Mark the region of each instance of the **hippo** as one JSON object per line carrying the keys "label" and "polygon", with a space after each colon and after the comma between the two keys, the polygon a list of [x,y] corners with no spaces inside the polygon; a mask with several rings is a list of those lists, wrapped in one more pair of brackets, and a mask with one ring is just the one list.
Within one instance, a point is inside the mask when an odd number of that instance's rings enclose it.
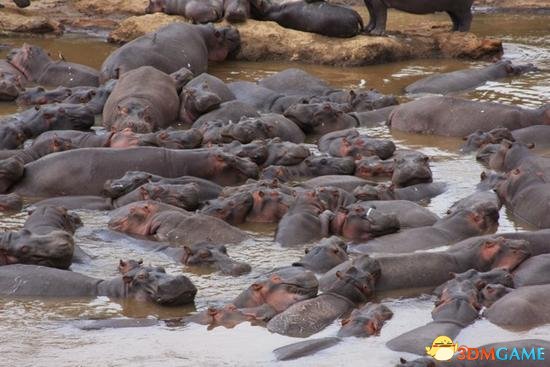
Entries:
{"label": "hippo", "polygon": [[267,324],[267,329],[272,332],[293,337],[308,337],[322,330],[329,325],[336,319],[344,315],[354,308],[364,303],[372,297],[374,293],[375,279],[370,273],[366,273],[354,267],[350,267],[346,272],[336,272],[337,280],[330,288],[315,298],[296,303],[271,319]]}
{"label": "hippo", "polygon": [[46,131],[55,130],[75,130],[88,131],[94,125],[95,117],[93,111],[84,105],[80,105],[61,103],[54,103],[30,108],[22,112],[6,116],[0,120],[2,124],[0,128],[0,149],[17,149],[28,139],[34,138]]}
{"label": "hippo", "polygon": [[353,310],[349,318],[343,319],[341,323],[342,326],[338,332],[338,337],[349,337],[353,336],[358,337],[365,337],[379,334],[385,322],[393,317],[393,313],[387,306],[380,304],[370,302],[358,309]]}
{"label": "hippo", "polygon": [[462,138],[478,130],[489,131],[498,127],[503,127],[513,130],[535,125],[550,125],[550,105],[546,105],[536,109],[525,109],[520,107],[491,102],[480,102],[445,96],[424,98],[400,105],[394,109],[390,115],[388,123],[391,129],[413,133],[447,136],[458,137]]}
{"label": "hippo", "polygon": [[512,211],[513,215],[522,221],[538,228],[550,228],[550,223],[546,215],[546,204],[548,201],[550,184],[545,180],[544,173],[533,171],[522,164],[520,167],[508,172],[506,180],[497,185],[496,190],[499,197],[508,209]]}
{"label": "hippo", "polygon": [[147,13],[163,12],[167,14],[184,16],[195,23],[209,23],[219,21],[223,15],[223,0],[153,0],[149,0],[149,4],[145,11]]}
{"label": "hippo", "polygon": [[324,292],[333,286],[338,279],[336,275],[337,272],[345,273],[351,268],[355,268],[363,272],[371,274],[377,281],[380,277],[381,273],[380,265],[378,260],[368,255],[362,255],[348,260],[334,267],[324,274],[319,280],[319,289]]}
{"label": "hippo", "polygon": [[514,273],[514,283],[516,287],[520,287],[534,285],[541,285],[550,283],[550,279],[548,270],[550,267],[550,254],[543,254],[541,255],[535,256],[528,259],[519,266]]}
{"label": "hippo", "polygon": [[250,0],[251,10],[253,18],[266,21],[274,21],[283,27],[294,29],[301,31],[315,33],[331,37],[336,37],[347,38],[357,36],[363,29],[363,22],[361,17],[357,12],[350,8],[333,5],[324,1],[279,3],[263,0]]}
{"label": "hippo", "polygon": [[[176,122],[178,117],[179,101],[175,84],[172,78],[151,66],[143,66],[129,71],[121,76],[106,102],[103,111],[103,124],[107,130],[119,131],[129,127],[136,132],[145,133],[168,127]],[[146,85],[149,87],[144,89],[142,85]]]}
{"label": "hippo", "polygon": [[212,267],[224,274],[238,276],[250,272],[251,268],[248,264],[236,261],[232,259],[228,256],[226,246],[209,243],[202,242],[204,243],[196,243],[190,246],[183,246],[183,255],[181,261],[184,264],[191,267]]}
{"label": "hippo", "polygon": [[240,309],[246,309],[251,311],[255,308],[260,308],[265,307],[271,312],[271,316],[282,312],[295,303],[315,297],[318,290],[318,283],[317,279],[313,273],[302,268],[298,267],[285,267],[273,271],[263,276],[249,287],[238,295],[231,303],[231,304]]}
{"label": "hippo", "polygon": [[202,209],[201,213],[219,218],[233,225],[238,225],[245,222],[266,223],[278,223],[281,218],[286,214],[290,205],[294,198],[279,189],[257,188],[244,192],[238,192],[232,195],[221,197],[217,199],[208,201]]}
{"label": "hippo", "polygon": [[449,0],[439,1],[435,3],[431,1],[421,0],[415,0],[411,1],[407,0],[364,0],[370,16],[370,22],[365,28],[366,32],[372,35],[383,35],[386,30],[387,12],[388,8],[393,8],[403,11],[415,14],[429,14],[437,12],[447,12],[452,20],[453,26],[452,31],[469,32],[473,17],[471,9],[474,0]]}
{"label": "hippo", "polygon": [[309,101],[309,103],[331,102],[339,104],[348,105],[350,110],[360,114],[356,116],[351,116],[358,120],[361,113],[374,110],[378,110],[389,106],[393,106],[398,104],[396,97],[392,95],[385,95],[373,89],[353,89],[351,90],[335,90],[326,95],[312,97]]}
{"label": "hippo", "polygon": [[487,284],[480,292],[480,301],[482,306],[486,308],[491,307],[494,303],[505,295],[513,291],[514,289],[501,284]]}
{"label": "hippo", "polygon": [[209,122],[219,122],[223,126],[232,122],[235,123],[246,117],[260,117],[260,115],[254,108],[247,104],[237,100],[224,102],[216,109],[202,115],[193,123],[192,127],[195,128],[200,129]]}
{"label": "hippo", "polygon": [[339,343],[342,339],[335,337],[326,337],[324,338],[314,339],[310,339],[281,347],[278,348],[273,351],[277,360],[282,361],[292,360],[311,355],[317,352],[331,347]]}
{"label": "hippo", "polygon": [[32,82],[40,85],[72,87],[79,86],[99,86],[99,75],[98,71],[90,67],[84,65],[67,62],[63,60],[53,61],[44,50],[39,47],[31,45],[25,43],[19,48],[12,49],[7,56],[6,60],[23,74],[28,82]]}
{"label": "hippo", "polygon": [[297,104],[291,106],[285,111],[283,115],[294,122],[307,134],[312,134],[323,135],[328,133],[334,131],[352,128],[358,126],[357,121],[346,113],[349,111],[347,106],[329,102],[319,103]]}
{"label": "hippo", "polygon": [[107,198],[100,196],[64,196],[47,199],[35,203],[35,206],[54,205],[62,206],[68,209],[107,210],[112,210],[134,202],[146,200],[154,200],[187,210],[194,210],[198,208],[199,204],[199,189],[196,183],[192,183],[181,185],[174,185],[158,183],[146,183],[129,193],[115,199]]}
{"label": "hippo", "polygon": [[394,153],[396,148],[394,143],[389,140],[368,138],[370,137],[361,134],[355,129],[349,129],[345,130],[340,130],[324,135],[319,139],[318,146],[320,151],[328,153],[333,156],[340,157],[344,157],[348,156],[353,157],[356,161],[365,157],[376,156],[383,160],[390,158]]}
{"label": "hippo", "polygon": [[229,143],[236,140],[242,143],[248,143],[256,139],[280,138],[281,140],[299,144],[304,142],[305,136],[298,126],[291,120],[277,114],[264,114],[259,117],[245,117],[235,123],[231,123],[221,127],[220,135],[224,142]]}
{"label": "hippo", "polygon": [[[484,289],[486,285],[490,284],[497,285],[501,285],[507,287],[514,287],[514,281],[511,273],[507,269],[501,268],[496,268],[486,272],[480,272],[474,269],[471,269],[461,274],[451,273],[452,278],[435,289],[433,293],[439,298],[437,303],[445,302],[446,298],[449,298],[450,294],[462,288],[464,291],[465,287],[471,285],[475,287],[477,291]],[[475,292],[476,302],[481,298],[481,295]]]}
{"label": "hippo", "polygon": [[15,194],[9,194],[5,195],[0,195],[0,213],[5,214],[14,214],[21,211],[23,207],[23,201],[21,197]]}
{"label": "hippo", "polygon": [[75,272],[34,265],[15,264],[0,267],[0,294],[6,297],[42,297],[65,298],[106,296],[115,299],[134,299],[140,302],[150,302],[164,306],[178,306],[193,303],[197,289],[188,278],[182,275],[175,276],[167,275],[163,267],[139,267],[123,275],[107,280],[92,278]]}
{"label": "hippo", "polygon": [[489,144],[500,144],[503,140],[507,140],[512,142],[515,141],[511,131],[506,128],[496,128],[487,132],[479,130],[463,138],[465,141],[464,145],[460,148],[461,153],[469,153],[473,151],[476,151],[485,146]]}
{"label": "hippo", "polygon": [[[117,79],[126,72],[144,66],[152,66],[165,73],[170,74],[179,70],[183,67],[188,68],[195,76],[207,71],[207,61],[223,61],[231,54],[235,53],[240,46],[240,39],[237,29],[226,27],[217,29],[210,25],[193,25],[177,22],[163,27],[156,31],[137,38],[114,51],[104,62],[101,68],[100,79],[102,83],[110,79]],[[181,45],[186,45],[182,50]]]}
{"label": "hippo", "polygon": [[550,322],[549,317],[550,313],[548,311],[549,305],[547,301],[550,294],[550,285],[546,284],[544,285],[534,285],[521,287],[503,296],[484,312],[484,316],[491,322],[503,328],[518,330],[528,330],[533,328]]}
{"label": "hippo", "polygon": [[500,208],[502,204],[495,192],[490,189],[486,191],[477,191],[470,195],[459,200],[452,204],[447,211],[446,214],[452,214],[452,213],[463,209],[474,208],[479,206],[490,205]]}
{"label": "hippo", "polygon": [[222,103],[237,99],[225,83],[218,78],[208,74],[204,73],[190,80],[182,90],[180,96],[181,104],[179,112],[179,120],[184,123],[191,124],[201,115],[218,107]]}
{"label": "hippo", "polygon": [[310,189],[327,186],[339,188],[346,191],[351,193],[355,188],[366,185],[370,182],[364,179],[358,177],[346,175],[322,175],[324,176],[315,177],[300,183],[299,187]]}
{"label": "hippo", "polygon": [[106,181],[101,192],[102,195],[114,199],[118,198],[133,191],[144,184],[151,182],[162,184],[181,185],[185,185],[193,182],[199,190],[199,201],[204,201],[217,198],[222,191],[222,187],[208,180],[190,176],[185,176],[173,178],[166,178],[146,172],[138,171],[129,171],[119,178]]}
{"label": "hippo", "polygon": [[412,185],[402,188],[397,188],[392,184],[388,185],[384,184],[380,184],[376,186],[368,185],[356,188],[353,193],[358,200],[405,200],[417,202],[435,197],[446,191],[447,185],[441,182],[434,182],[430,183],[423,183]]}
{"label": "hippo", "polygon": [[278,92],[252,82],[239,81],[235,82],[227,83],[228,88],[232,91],[236,98],[238,100],[252,107],[256,110],[265,113],[274,113],[283,114],[286,109],[295,104],[300,103],[308,103],[310,99],[306,96],[298,95],[288,95],[285,93]]}
{"label": "hippo", "polygon": [[218,307],[209,307],[208,309],[190,316],[183,317],[183,321],[204,325],[208,325],[208,331],[220,326],[231,329],[243,322],[250,321],[251,323],[260,321],[255,316],[243,310],[239,309],[232,304],[228,304],[220,308]]}
{"label": "hippo", "polygon": [[519,65],[513,65],[511,61],[507,60],[503,60],[483,68],[477,69],[469,69],[440,74],[436,74],[419,80],[406,87],[405,92],[413,94],[424,93],[441,94],[445,95],[451,93],[474,88],[488,81],[496,80],[511,76],[515,76],[538,70],[533,64]]}
{"label": "hippo", "polygon": [[17,105],[22,106],[28,106],[46,104],[63,102],[67,98],[72,95],[72,89],[63,86],[55,88],[56,89],[47,90],[40,86],[38,87],[28,88],[23,92],[19,94],[16,100]]}
{"label": "hippo", "polygon": [[142,201],[129,204],[117,209],[111,213],[111,218],[109,222],[109,228],[123,233],[149,237],[157,241],[167,242],[180,246],[191,246],[197,243],[206,241],[216,243],[239,243],[249,238],[247,234],[217,218],[197,213],[191,213],[179,208],[166,204],[153,201]]}
{"label": "hippo", "polygon": [[350,251],[363,253],[368,252],[401,253],[430,249],[455,243],[470,237],[495,233],[498,226],[499,208],[488,204],[470,209],[459,210],[442,218],[429,227],[419,227],[410,229],[371,240],[365,243],[356,243],[349,247]]}
{"label": "hippo", "polygon": [[275,178],[284,182],[294,180],[314,177],[326,175],[349,175],[353,174],[355,167],[354,161],[349,157],[341,158],[337,158],[326,156],[310,156],[297,165],[291,166],[270,166],[263,169],[260,176],[265,179],[275,179]]}
{"label": "hippo", "polygon": [[354,112],[350,112],[349,115],[355,119],[356,119],[358,127],[375,127],[385,125],[387,122],[391,113],[396,107],[397,103],[382,108],[378,108],[371,111]]}
{"label": "hippo", "polygon": [[422,183],[430,183],[433,181],[432,174],[429,164],[429,157],[420,152],[412,151],[398,151],[395,156],[395,161],[392,176],[392,183],[399,188]]}
{"label": "hippo", "polygon": [[[526,259],[530,256],[527,242],[523,240],[514,240],[496,236],[491,237],[478,237],[455,244],[443,252],[433,252],[415,253],[404,255],[388,255],[377,257],[381,271],[381,275],[376,286],[377,292],[397,291],[406,291],[411,295],[418,295],[426,291],[430,291],[447,281],[451,280],[454,274],[463,273],[473,269],[479,272],[486,272],[492,269],[501,268],[512,271]],[[490,281],[497,279],[501,282],[509,273],[500,271],[492,274],[499,278],[485,278]],[[422,275],[417,277],[410,277],[410,272],[418,270]],[[322,278],[320,284],[324,284]]]}
{"label": "hippo", "polygon": [[246,19],[250,18],[251,13],[250,4],[249,0],[224,0],[224,17],[228,22],[233,23],[238,23],[246,21]]}
{"label": "hippo", "polygon": [[77,228],[83,224],[80,218],[77,214],[68,212],[66,208],[51,206],[43,206],[35,209],[31,212],[23,227],[25,229],[36,234],[46,234],[59,230],[74,234]]}
{"label": "hippo", "polygon": [[6,65],[10,65],[5,61],[2,63],[0,63],[0,101],[8,101],[8,102],[16,100],[25,90],[22,84],[22,81],[24,77],[22,74],[17,74],[17,71],[13,73],[2,67]]}
{"label": "hippo", "polygon": [[299,261],[292,264],[294,266],[301,266],[316,273],[324,273],[336,266],[348,260],[348,256],[345,250],[346,246],[344,241],[333,235],[332,237],[321,240],[321,242],[310,249],[306,248],[304,256]]}
{"label": "hippo", "polygon": [[261,79],[258,81],[258,85],[283,94],[290,95],[300,95],[306,97],[310,97],[327,95],[337,90],[328,85],[325,81],[308,73],[302,69],[294,68],[289,68]]}
{"label": "hippo", "polygon": [[375,177],[386,177],[391,178],[393,174],[395,163],[394,159],[381,160],[378,156],[371,156],[369,157],[364,157],[357,161],[356,160],[356,165],[355,176],[367,179]]}
{"label": "hippo", "polygon": [[400,225],[400,229],[414,228],[418,227],[431,226],[441,218],[426,208],[416,203],[406,200],[377,200],[375,201],[360,201],[351,206],[361,206],[368,210],[368,208],[372,208],[382,213],[389,214],[395,214]]}
{"label": "hippo", "polygon": [[[445,361],[438,361],[430,357],[424,357],[410,361],[401,358],[400,363],[396,364],[395,367],[514,367],[518,365],[518,358],[512,356],[512,350],[516,348],[519,352],[524,348],[528,353],[541,351],[550,347],[550,343],[548,341],[536,339],[526,339],[520,340],[503,342],[488,344],[478,347],[478,350],[492,351],[501,350],[503,359],[486,360],[488,359],[464,360],[465,351],[462,351],[454,356],[451,360]],[[536,359],[524,359],[520,362],[522,367],[536,367],[541,365],[541,361]]]}
{"label": "hippo", "polygon": [[514,141],[520,142],[524,144],[534,144],[536,149],[546,149],[550,148],[549,142],[550,136],[550,126],[542,125],[535,125],[524,128],[511,131],[512,136]]}
{"label": "hippo", "polygon": [[[127,171],[136,170],[143,170],[157,175],[175,177],[186,175],[192,175],[211,180],[219,184],[234,184],[242,182],[249,178],[256,178],[258,173],[258,167],[251,161],[229,155],[214,149],[185,150],[181,151],[150,147],[138,147],[123,149],[104,148],[100,149],[94,148],[77,149],[46,156],[25,166],[25,175],[22,180],[13,187],[13,191],[24,196],[41,197],[76,195],[100,195],[104,185],[107,180],[123,176]],[[106,166],[103,162],[118,162],[113,166]],[[62,180],[63,175],[67,175],[71,180]]]}

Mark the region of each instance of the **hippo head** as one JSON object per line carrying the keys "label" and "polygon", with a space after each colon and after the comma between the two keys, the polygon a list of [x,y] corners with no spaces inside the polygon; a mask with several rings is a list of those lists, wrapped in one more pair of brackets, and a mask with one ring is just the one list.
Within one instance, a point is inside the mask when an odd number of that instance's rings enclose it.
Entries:
{"label": "hippo head", "polygon": [[204,311],[186,318],[189,321],[204,325],[209,325],[208,330],[210,330],[218,326],[222,326],[228,328],[232,328],[243,322],[250,321],[254,318],[247,314],[230,303],[222,308],[215,308],[211,307]]}
{"label": "hippo head", "polygon": [[149,0],[149,3],[145,10],[145,14],[150,14],[160,12],[165,12],[166,6],[166,0]]}
{"label": "hippo head", "polygon": [[16,76],[10,73],[4,72],[0,72],[0,100],[6,100],[8,101],[16,99],[24,89],[21,83],[21,79],[20,75]]}
{"label": "hippo head", "polygon": [[192,246],[184,246],[183,255],[181,259],[182,263],[189,266],[211,266],[219,270],[224,274],[238,276],[250,272],[251,268],[248,264],[232,260],[227,254],[227,250],[225,246],[208,243],[199,243]]}
{"label": "hippo head", "polygon": [[233,23],[237,23],[244,22],[250,17],[251,11],[251,6],[249,1],[243,1],[237,0],[235,1],[226,1],[225,10],[225,18],[228,22]]}
{"label": "hippo head", "polygon": [[497,301],[504,296],[514,290],[514,289],[501,284],[487,284],[481,291],[481,301],[483,305],[488,308]]}
{"label": "hippo head", "polygon": [[512,134],[507,128],[497,128],[488,132],[484,132],[480,130],[476,131],[463,139],[467,142],[460,148],[461,152],[466,153],[472,152],[477,150],[489,144],[498,144],[505,139],[510,141],[514,141]]}
{"label": "hippo head", "polygon": [[541,184],[545,182],[543,172],[532,172],[521,167],[512,170],[505,175],[505,179],[496,184],[495,190],[500,199],[505,202],[510,202],[517,192],[519,190],[532,184]]}
{"label": "hippo head", "polygon": [[53,231],[45,235],[36,235],[23,228],[20,232],[5,232],[0,243],[0,265],[18,264],[28,264],[39,265],[63,269],[67,269],[71,266],[74,249],[74,244],[73,237],[68,233],[64,231]]}
{"label": "hippo head", "polygon": [[400,358],[400,363],[395,365],[395,367],[437,367],[436,362],[435,360],[427,357],[423,357],[425,358],[420,358],[412,361],[408,361],[403,358]]}
{"label": "hippo head", "polygon": [[168,275],[163,267],[154,267],[141,265],[123,273],[122,277],[127,293],[128,297],[133,298],[139,301],[147,301],[159,304],[165,306],[177,306],[192,303],[197,292],[196,288],[188,278],[182,275],[176,276]]}
{"label": "hippo head", "polygon": [[343,319],[341,323],[341,328],[338,332],[338,337],[349,337],[353,336],[358,337],[365,337],[375,335],[379,335],[381,329],[385,321],[393,317],[393,312],[386,306],[378,304],[369,303],[360,309],[354,309],[349,318]]}
{"label": "hippo head", "polygon": [[303,164],[306,165],[311,172],[313,176],[334,175],[352,175],[355,169],[355,164],[353,159],[348,157],[344,158],[329,157],[327,156],[315,157],[311,156],[303,160]]}
{"label": "hippo head", "polygon": [[396,215],[381,213],[375,209],[371,208],[366,209],[362,206],[358,205],[351,205],[346,208],[340,208],[331,222],[331,231],[353,241],[362,242],[383,235],[393,233],[399,230],[400,225]]}
{"label": "hippo head", "polygon": [[247,219],[252,222],[263,223],[277,223],[286,213],[290,205],[287,195],[276,189],[260,189],[252,192],[253,205]]}
{"label": "hippo head", "polygon": [[498,152],[500,145],[498,144],[488,144],[483,147],[477,151],[476,156],[476,160],[482,164],[486,166],[489,166],[490,161],[493,156]]}
{"label": "hippo head", "polygon": [[210,156],[210,158],[213,162],[213,174],[216,178],[216,182],[222,185],[229,185],[237,181],[245,181],[249,178],[257,178],[259,173],[258,166],[247,158],[242,158],[219,151],[214,151]]}
{"label": "hippo head", "polygon": [[349,90],[349,104],[352,106],[353,110],[358,112],[374,110],[398,104],[398,101],[396,97],[392,95],[386,95],[382,94],[377,91],[373,90],[366,91],[362,90],[357,91],[353,90]]}
{"label": "hippo head", "polygon": [[416,184],[425,183],[432,183],[432,172],[429,165],[429,157],[421,153],[415,153],[413,154],[406,154],[395,159],[393,175],[392,176],[392,182],[398,187],[404,187]]}
{"label": "hippo head", "polygon": [[483,202],[470,209],[460,209],[450,214],[448,218],[455,216],[458,218],[463,217],[466,221],[466,226],[472,229],[481,235],[495,233],[498,227],[499,211],[500,208],[491,202]]}
{"label": "hippo head", "polygon": [[40,76],[45,68],[52,62],[47,53],[39,47],[24,43],[21,47],[10,50],[6,58],[8,62],[20,72],[29,80],[34,80],[33,76]]}
{"label": "hippo head", "polygon": [[90,102],[97,94],[96,88],[92,87],[88,88],[83,88],[69,89],[71,92],[69,96],[63,100],[64,103],[75,104],[79,104],[77,103],[84,104]]}
{"label": "hippo head", "polygon": [[480,175],[480,183],[477,184],[476,187],[479,191],[492,190],[496,189],[501,183],[505,181],[507,176],[505,173],[493,171],[483,171]]}
{"label": "hippo head", "polygon": [[298,267],[286,267],[275,271],[267,275],[266,279],[255,282],[246,290],[239,295],[232,303],[239,308],[248,308],[261,306],[267,304],[278,313],[284,311],[293,304],[303,300],[316,297],[318,289],[318,283],[317,279],[313,273],[302,268]]}
{"label": "hippo head", "polygon": [[124,274],[130,271],[140,267],[144,264],[142,259],[138,260],[132,260],[134,259],[126,260],[122,260],[122,258],[119,262],[118,270],[120,274]]}
{"label": "hippo head", "polygon": [[141,103],[134,100],[128,99],[117,105],[116,113],[112,122],[111,123],[111,129],[114,131],[120,131],[127,128],[136,133],[148,133],[152,131],[154,122],[151,116],[151,106],[145,106]]}
{"label": "hippo head", "polygon": [[315,128],[323,126],[332,126],[339,127],[347,111],[342,108],[342,105],[325,101],[324,103],[312,103],[304,104],[300,103],[292,105],[285,111],[283,115],[294,122],[306,133],[312,133]]}
{"label": "hippo head", "polygon": [[520,65],[513,65],[511,61],[510,60],[501,61],[504,65],[506,72],[510,75],[516,76],[519,75],[530,72],[534,72],[539,70],[535,65],[531,63]]}
{"label": "hippo head", "polygon": [[137,235],[148,236],[154,234],[156,229],[153,221],[154,215],[158,213],[160,209],[156,203],[151,201],[139,202],[124,206],[112,212],[111,219],[109,222],[109,228],[120,232]]}
{"label": "hippo head", "polygon": [[12,193],[7,195],[0,195],[0,212],[5,214],[14,213],[21,211],[23,205],[23,201],[21,197],[16,194]]}
{"label": "hippo head", "polygon": [[359,186],[354,189],[353,194],[357,200],[364,201],[380,200],[379,192],[377,186],[373,186],[373,185],[368,184],[363,186]]}
{"label": "hippo head", "polygon": [[139,136],[133,131],[129,128],[124,128],[123,130],[116,132],[112,134],[109,140],[109,147],[114,148],[124,148],[138,146],[140,142]]}
{"label": "hippo head", "polygon": [[48,218],[48,221],[56,228],[61,228],[65,231],[72,233],[76,232],[76,229],[82,226],[82,221],[79,215],[73,212],[68,212],[67,208],[49,205],[44,205],[29,211],[30,216],[28,221],[31,225],[35,218],[38,218],[38,222],[43,218]]}
{"label": "hippo head", "polygon": [[102,191],[102,194],[108,197],[113,198],[117,198],[127,193],[128,193],[142,185],[151,181],[153,177],[151,174],[145,172],[137,171],[128,171],[122,178],[111,180],[106,181]]}
{"label": "hippo head", "polygon": [[264,140],[256,140],[246,144],[242,144],[238,141],[235,141],[230,144],[230,152],[232,147],[236,148],[235,149],[235,154],[239,157],[252,159],[251,160],[258,165],[263,164],[267,159],[269,155],[269,150],[268,143]]}
{"label": "hippo head", "polygon": [[306,248],[305,252],[305,256],[302,257],[299,262],[293,264],[293,266],[302,266],[312,271],[319,273],[324,273],[338,265],[348,260],[348,255],[346,252],[346,246],[345,242],[335,236],[322,240],[320,244],[310,249]]}
{"label": "hippo head", "polygon": [[202,210],[202,213],[208,215],[216,217],[234,225],[244,223],[249,212],[253,205],[253,199],[249,192],[245,192],[241,193],[238,193],[228,198],[220,198],[207,202],[205,206]]}
{"label": "hippo head", "polygon": [[201,145],[203,137],[202,133],[197,129],[190,129],[185,131],[168,129],[168,130],[161,131],[156,133],[156,138],[158,145],[170,149],[190,149],[199,147]]}
{"label": "hippo head", "polygon": [[31,146],[32,150],[40,156],[44,156],[48,154],[70,150],[75,148],[74,144],[72,143],[71,139],[69,139],[57,136],[55,133],[51,139],[41,140],[35,140]]}
{"label": "hippo head", "polygon": [[241,42],[239,33],[237,29],[232,26],[216,28],[211,24],[203,26],[203,32],[206,33],[205,39],[208,50],[208,59],[211,61],[223,61],[229,57],[234,57],[240,49]]}
{"label": "hippo head", "polygon": [[14,158],[9,158],[0,161],[0,192],[7,192],[10,187],[14,184],[18,182],[22,178],[24,171],[24,164],[21,160]]}
{"label": "hippo head", "polygon": [[184,123],[191,124],[200,116],[218,107],[222,101],[220,97],[215,93],[210,91],[206,88],[192,88],[184,88],[180,96],[181,103],[180,116]]}
{"label": "hippo head", "polygon": [[340,271],[336,271],[336,280],[326,292],[327,293],[335,293],[346,298],[354,304],[361,304],[367,301],[374,295],[375,279],[370,273],[359,270],[356,267],[352,266],[344,272]]}
{"label": "hippo head", "polygon": [[236,123],[231,123],[223,127],[221,131],[221,134],[223,142],[229,143],[235,140],[245,144],[251,142],[256,139],[265,139],[270,137],[270,131],[274,128],[271,126],[263,123],[261,119],[253,118],[245,118]]}
{"label": "hippo head", "polygon": [[186,209],[193,210],[197,208],[199,204],[199,188],[196,183],[191,183],[183,185],[175,185],[155,183],[147,183],[138,188],[141,200],[155,200],[178,207]]}
{"label": "hippo head", "polygon": [[525,144],[517,142],[513,142],[506,139],[502,140],[496,153],[490,156],[489,163],[489,168],[500,171],[507,171],[511,168],[517,167],[520,161],[526,156],[530,155],[530,149],[534,148],[534,144]]}
{"label": "hippo head", "polygon": [[42,123],[46,123],[52,129],[70,129],[86,131],[94,125],[95,121],[95,114],[88,106],[77,104],[55,103],[40,106],[37,116]]}
{"label": "hippo head", "polygon": [[530,252],[528,249],[528,242],[523,240],[514,240],[501,237],[495,237],[493,238],[487,239],[473,245],[477,254],[476,260],[478,263],[476,268],[485,270],[497,268],[502,268],[512,272],[515,268],[530,256]]}
{"label": "hippo head", "polygon": [[8,123],[1,126],[0,129],[0,143],[3,149],[17,149],[26,141],[27,137],[25,130],[21,127],[17,125]]}

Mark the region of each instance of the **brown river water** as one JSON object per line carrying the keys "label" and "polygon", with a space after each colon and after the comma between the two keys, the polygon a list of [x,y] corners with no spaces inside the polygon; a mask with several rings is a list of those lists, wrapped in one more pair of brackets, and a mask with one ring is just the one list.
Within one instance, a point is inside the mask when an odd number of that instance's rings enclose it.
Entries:
{"label": "brown river water", "polygon": [[[383,345],[391,338],[430,321],[433,299],[429,296],[411,299],[397,297],[381,299],[394,313],[393,319],[385,325],[380,336],[365,339],[349,338],[338,345],[315,355],[292,362],[276,362],[271,350],[299,340],[270,333],[264,328],[242,324],[232,329],[217,328],[213,330],[194,324],[174,327],[160,326],[92,331],[83,331],[73,326],[76,320],[129,317],[176,318],[193,311],[193,307],[174,309],[115,302],[106,298],[67,300],[26,300],[0,299],[0,366],[268,366],[392,366],[403,356],[409,359],[415,356],[390,351]],[[253,273],[237,278],[222,276],[217,273],[194,272],[174,263],[164,255],[148,252],[136,245],[130,237],[111,237],[106,233],[107,213],[81,211],[81,216],[85,225],[76,234],[77,243],[96,258],[88,265],[73,265],[73,270],[92,276],[107,278],[115,275],[119,258],[142,258],[147,263],[165,266],[169,273],[183,273],[191,278],[197,287],[196,309],[226,304],[261,273],[297,261],[303,252],[303,248],[283,249],[272,241],[275,226],[254,226],[245,228],[255,236],[253,241],[229,247],[230,256],[252,264]],[[504,39],[505,57],[518,62],[533,62],[540,68],[540,72],[519,78],[492,82],[465,94],[470,99],[502,102],[534,107],[550,100],[550,16],[503,14],[477,15],[472,30],[479,35],[498,37]],[[485,63],[459,60],[414,60],[383,65],[353,68],[340,68],[279,62],[228,62],[210,67],[210,72],[228,81],[239,79],[253,80],[289,67],[300,67],[340,87],[373,87],[385,93],[402,94],[403,87],[420,78],[433,73],[481,66]],[[370,135],[394,139],[400,146],[418,149],[431,156],[434,179],[449,183],[448,191],[425,204],[440,216],[454,201],[473,192],[483,169],[471,155],[464,156],[457,154],[461,141],[457,139],[391,133],[384,127],[368,129]],[[42,46],[55,55],[61,52],[67,60],[97,67],[114,48],[102,40],[69,35],[62,38],[0,38],[0,44],[8,46],[0,51],[2,58],[8,48],[27,42]],[[530,338],[550,339],[550,326],[545,326],[525,332],[507,331],[480,319],[455,338],[462,345],[475,346],[497,341]],[[499,232],[527,230],[502,209]],[[418,17],[394,13],[389,16],[392,23],[414,24],[431,17]],[[22,225],[26,215],[0,218],[2,229],[15,229]],[[335,335],[339,327],[336,322],[314,337]],[[13,104],[2,103],[0,107],[0,114],[14,113],[17,109]],[[432,16],[431,20],[446,20],[445,16]]]}

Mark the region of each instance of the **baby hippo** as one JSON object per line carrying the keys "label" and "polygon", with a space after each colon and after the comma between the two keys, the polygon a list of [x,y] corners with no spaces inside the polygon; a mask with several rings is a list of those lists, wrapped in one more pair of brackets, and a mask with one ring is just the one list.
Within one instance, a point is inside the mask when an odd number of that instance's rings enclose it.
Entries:
{"label": "baby hippo", "polygon": [[361,308],[353,310],[349,318],[342,320],[342,325],[338,333],[338,337],[348,337],[352,336],[359,337],[366,337],[374,335],[379,335],[380,331],[386,320],[392,319],[393,313],[387,306],[370,302]]}

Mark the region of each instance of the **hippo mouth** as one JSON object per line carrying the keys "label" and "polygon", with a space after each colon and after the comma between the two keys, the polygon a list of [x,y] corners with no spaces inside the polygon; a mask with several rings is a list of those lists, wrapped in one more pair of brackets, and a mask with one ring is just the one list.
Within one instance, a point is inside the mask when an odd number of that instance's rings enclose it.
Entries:
{"label": "hippo mouth", "polygon": [[18,258],[8,254],[5,249],[0,249],[0,264],[1,266],[6,265],[17,264],[19,263],[19,259]]}

